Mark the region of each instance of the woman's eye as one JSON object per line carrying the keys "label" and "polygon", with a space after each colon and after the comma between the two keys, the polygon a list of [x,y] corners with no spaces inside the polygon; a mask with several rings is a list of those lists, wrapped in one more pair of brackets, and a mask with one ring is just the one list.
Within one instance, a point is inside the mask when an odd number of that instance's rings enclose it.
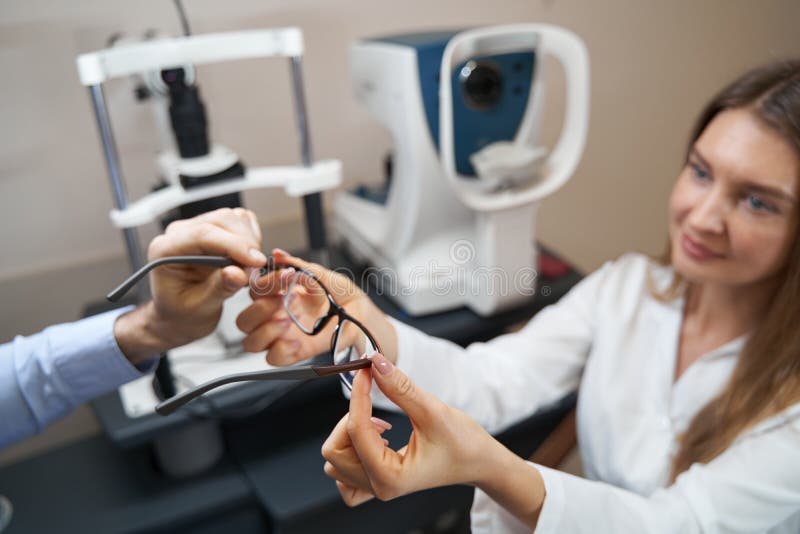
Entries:
{"label": "woman's eye", "polygon": [[698,165],[693,163],[689,163],[692,173],[693,177],[699,180],[707,180],[709,177],[709,175],[705,169]]}
{"label": "woman's eye", "polygon": [[762,200],[759,196],[755,195],[749,195],[746,200],[748,205],[752,210],[762,212],[777,213],[777,209],[773,205],[766,202]]}

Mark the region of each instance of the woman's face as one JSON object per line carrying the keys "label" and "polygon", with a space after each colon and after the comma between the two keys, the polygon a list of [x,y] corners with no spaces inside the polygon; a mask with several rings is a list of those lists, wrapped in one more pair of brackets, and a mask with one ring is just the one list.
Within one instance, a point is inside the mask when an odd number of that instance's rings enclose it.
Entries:
{"label": "woman's face", "polygon": [[777,133],[765,125],[750,111],[743,107],[720,112],[709,124],[691,149],[687,162],[674,187],[670,200],[670,235],[673,267],[690,282],[720,284],[734,286],[748,286],[769,280],[785,263],[796,235],[800,189],[800,161],[790,145]]}

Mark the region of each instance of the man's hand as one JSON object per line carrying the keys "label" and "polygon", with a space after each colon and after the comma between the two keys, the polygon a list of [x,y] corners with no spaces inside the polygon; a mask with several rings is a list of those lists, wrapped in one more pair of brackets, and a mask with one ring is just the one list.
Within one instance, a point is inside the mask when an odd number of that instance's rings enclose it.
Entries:
{"label": "man's hand", "polygon": [[[120,317],[115,324],[114,333],[122,352],[135,364],[164,351],[208,335],[214,330],[220,318],[223,301],[248,284],[248,273],[241,267],[234,265],[222,269],[190,265],[164,265],[152,270],[150,277],[152,300],[133,311]],[[151,242],[148,251],[148,260],[177,255],[211,255],[226,256],[245,268],[259,268],[265,265],[267,259],[261,251],[261,233],[255,214],[242,208],[224,208],[189,219],[174,222],[167,227],[166,231]]]}

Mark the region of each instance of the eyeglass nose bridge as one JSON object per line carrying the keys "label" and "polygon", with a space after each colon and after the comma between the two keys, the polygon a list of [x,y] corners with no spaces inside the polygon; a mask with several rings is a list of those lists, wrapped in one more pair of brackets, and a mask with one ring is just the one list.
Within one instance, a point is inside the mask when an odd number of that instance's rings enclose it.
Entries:
{"label": "eyeglass nose bridge", "polygon": [[340,323],[336,325],[337,331],[342,320],[342,316],[340,312],[341,308],[330,308],[328,312],[325,315],[318,318],[313,325],[311,335],[315,335],[323,330],[327,325],[329,321],[335,317],[338,317]]}

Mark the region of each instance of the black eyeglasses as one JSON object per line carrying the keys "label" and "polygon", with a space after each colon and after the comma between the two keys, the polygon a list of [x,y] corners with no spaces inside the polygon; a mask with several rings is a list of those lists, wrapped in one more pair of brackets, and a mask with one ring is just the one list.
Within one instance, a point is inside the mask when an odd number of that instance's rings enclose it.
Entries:
{"label": "black eyeglasses", "polygon": [[[307,271],[288,264],[275,264],[270,262],[266,267],[253,273],[250,284],[257,284],[256,291],[279,290],[283,295],[283,306],[289,317],[300,330],[308,335],[316,335],[323,331],[333,318],[338,320],[330,341],[330,365],[315,365],[233,374],[214,379],[161,402],[155,409],[160,415],[168,415],[192,400],[213,389],[229,383],[257,380],[305,380],[338,374],[343,385],[351,390],[356,370],[371,367],[371,361],[362,356],[380,352],[380,346],[366,327],[337,303],[328,289],[315,275]],[[163,264],[186,264],[216,267],[223,267],[236,264],[230,258],[215,256],[173,256],[158,259],[145,265],[106,296],[108,300],[114,302],[118,300],[151,270]],[[271,288],[263,282],[266,277],[266,284],[281,284]]]}

